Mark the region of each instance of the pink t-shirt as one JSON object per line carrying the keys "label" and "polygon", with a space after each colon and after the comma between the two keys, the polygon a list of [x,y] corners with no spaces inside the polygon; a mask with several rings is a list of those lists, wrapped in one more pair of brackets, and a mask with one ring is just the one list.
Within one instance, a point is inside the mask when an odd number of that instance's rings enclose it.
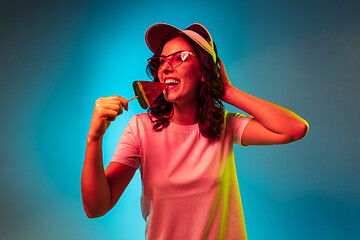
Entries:
{"label": "pink t-shirt", "polygon": [[141,200],[142,214],[146,222],[145,238],[149,240],[170,240],[231,239],[247,239],[242,207],[234,160],[233,143],[241,143],[241,137],[245,127],[252,117],[227,112],[225,119],[225,127],[220,140],[213,143],[201,135],[198,124],[190,125],[177,125],[172,123],[166,128],[159,132],[152,131],[152,123],[147,113],[143,113],[134,116],[129,122],[120,139],[113,157],[111,161],[121,163],[136,168],[140,167],[143,189]]}

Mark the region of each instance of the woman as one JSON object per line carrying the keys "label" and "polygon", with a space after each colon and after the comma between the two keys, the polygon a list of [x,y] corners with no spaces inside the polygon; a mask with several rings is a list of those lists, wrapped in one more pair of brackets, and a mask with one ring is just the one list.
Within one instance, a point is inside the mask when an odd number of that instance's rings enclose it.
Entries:
{"label": "woman", "polygon": [[[96,102],[88,136],[82,179],[82,192],[84,208],[88,217],[99,217],[108,212],[116,203],[132,178],[136,170],[140,166],[143,189],[141,201],[142,213],[146,222],[145,239],[246,239],[246,232],[233,155],[233,142],[244,146],[257,145],[284,144],[301,139],[308,132],[308,123],[294,113],[282,107],[250,95],[233,86],[227,76],[224,65],[217,56],[216,48],[208,31],[201,24],[193,24],[183,31],[167,24],[155,24],[146,32],[146,42],[151,51],[155,53],[153,58],[149,59],[148,73],[156,80],[169,85],[147,113],[135,115],[128,124],[119,142],[113,158],[104,172],[102,156],[102,138],[111,121],[128,109],[127,100],[119,96],[100,98]],[[221,100],[248,113],[251,117],[225,112]]]}

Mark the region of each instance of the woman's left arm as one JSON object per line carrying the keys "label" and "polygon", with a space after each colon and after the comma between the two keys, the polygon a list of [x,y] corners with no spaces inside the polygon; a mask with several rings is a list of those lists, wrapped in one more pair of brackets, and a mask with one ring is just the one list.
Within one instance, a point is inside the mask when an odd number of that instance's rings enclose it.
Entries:
{"label": "woman's left arm", "polygon": [[223,101],[238,108],[254,117],[254,119],[250,121],[244,130],[242,137],[242,145],[260,145],[283,144],[299,140],[307,134],[309,127],[307,122],[295,113],[283,107],[248,94],[238,89],[232,85],[226,73],[225,67],[220,59],[219,60],[221,71],[221,75],[224,85],[224,92]]}

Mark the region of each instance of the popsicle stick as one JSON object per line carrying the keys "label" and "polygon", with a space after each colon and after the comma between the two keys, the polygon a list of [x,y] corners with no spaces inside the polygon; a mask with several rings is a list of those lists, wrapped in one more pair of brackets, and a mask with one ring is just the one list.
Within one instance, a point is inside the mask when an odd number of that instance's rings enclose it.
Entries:
{"label": "popsicle stick", "polygon": [[132,98],[127,101],[129,102],[138,98],[138,96],[136,96]]}

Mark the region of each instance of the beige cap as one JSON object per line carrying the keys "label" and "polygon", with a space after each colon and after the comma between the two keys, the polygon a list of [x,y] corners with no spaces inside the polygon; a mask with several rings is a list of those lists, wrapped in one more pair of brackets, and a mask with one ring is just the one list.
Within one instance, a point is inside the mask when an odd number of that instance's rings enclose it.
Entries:
{"label": "beige cap", "polygon": [[155,24],[150,27],[147,31],[145,35],[145,39],[146,43],[150,50],[154,53],[158,50],[162,42],[167,36],[181,32],[185,34],[189,37],[195,42],[199,45],[211,55],[216,64],[216,54],[214,48],[214,44],[211,36],[207,29],[203,25],[196,23],[191,25],[183,31],[173,26],[162,23],[158,23],[160,24]]}

